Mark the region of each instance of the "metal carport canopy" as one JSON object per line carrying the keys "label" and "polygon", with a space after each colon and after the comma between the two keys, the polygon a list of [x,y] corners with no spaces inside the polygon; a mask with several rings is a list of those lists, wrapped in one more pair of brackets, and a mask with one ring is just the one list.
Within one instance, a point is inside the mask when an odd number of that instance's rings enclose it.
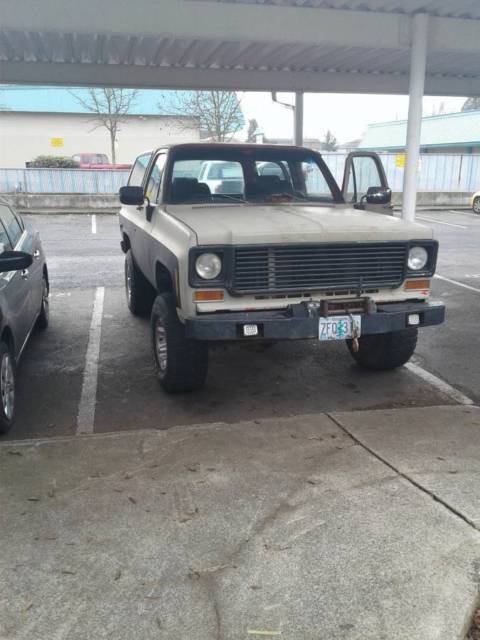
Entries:
{"label": "metal carport canopy", "polygon": [[[409,121],[407,135],[407,159],[404,176],[403,217],[414,220],[423,95],[480,95],[480,0],[87,0],[0,0],[0,82],[69,85],[141,87],[184,89],[283,90],[297,92],[297,105],[303,105],[302,92],[325,92],[409,94]],[[303,109],[296,108],[296,143],[302,143]]]}
{"label": "metal carport canopy", "polygon": [[480,95],[480,1],[474,0],[231,0],[0,0],[0,82],[169,88],[308,91],[407,94],[409,89],[409,66],[412,37],[412,14],[420,12],[430,15],[425,93],[433,95]]}

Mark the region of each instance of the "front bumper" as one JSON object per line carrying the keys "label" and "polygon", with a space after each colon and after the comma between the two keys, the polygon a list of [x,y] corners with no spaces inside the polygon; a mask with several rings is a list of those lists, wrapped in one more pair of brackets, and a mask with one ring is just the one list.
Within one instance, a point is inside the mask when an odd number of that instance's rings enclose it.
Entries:
{"label": "front bumper", "polygon": [[[209,341],[232,340],[281,340],[318,338],[319,328],[319,313],[312,313],[305,304],[295,304],[284,310],[266,311],[256,311],[240,313],[217,313],[185,319],[186,333],[188,338]],[[399,331],[408,327],[407,319],[410,314],[418,314],[420,319],[419,328],[441,324],[445,318],[445,306],[439,302],[410,302],[400,303],[377,304],[376,312],[361,314],[361,335],[381,334]],[[244,324],[256,324],[259,328],[259,335],[254,337],[243,337],[243,328]]]}

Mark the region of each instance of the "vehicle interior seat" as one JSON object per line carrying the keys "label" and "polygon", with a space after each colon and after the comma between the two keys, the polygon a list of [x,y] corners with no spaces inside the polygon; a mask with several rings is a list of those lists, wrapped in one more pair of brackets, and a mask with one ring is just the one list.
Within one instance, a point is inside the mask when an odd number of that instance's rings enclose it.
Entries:
{"label": "vehicle interior seat", "polygon": [[179,204],[193,202],[211,202],[211,191],[207,184],[203,183],[199,183],[197,178],[190,178],[178,177],[180,178],[173,178],[171,192],[171,202],[174,204]]}

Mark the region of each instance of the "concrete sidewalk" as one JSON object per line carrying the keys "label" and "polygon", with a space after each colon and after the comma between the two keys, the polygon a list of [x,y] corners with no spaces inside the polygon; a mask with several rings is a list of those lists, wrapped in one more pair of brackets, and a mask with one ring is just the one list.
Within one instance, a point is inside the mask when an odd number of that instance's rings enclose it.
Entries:
{"label": "concrete sidewalk", "polygon": [[477,600],[480,571],[480,503],[478,496],[480,469],[480,409],[461,407],[437,407],[310,416],[127,433],[11,443],[0,445],[0,538],[0,639],[5,640],[217,640],[236,640],[276,636],[290,640],[460,640],[464,637]]}

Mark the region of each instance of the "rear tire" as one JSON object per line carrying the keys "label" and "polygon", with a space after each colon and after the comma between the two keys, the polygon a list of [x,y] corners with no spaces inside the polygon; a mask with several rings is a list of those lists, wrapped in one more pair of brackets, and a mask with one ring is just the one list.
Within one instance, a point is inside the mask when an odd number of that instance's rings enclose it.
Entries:
{"label": "rear tire", "polygon": [[174,297],[172,293],[164,293],[157,296],[153,305],[151,317],[151,331],[153,352],[158,376],[160,382],[165,391],[172,393],[188,392],[200,389],[204,386],[208,370],[208,344],[204,342],[187,338],[185,334],[185,327],[178,318]]}
{"label": "rear tire", "polygon": [[155,296],[154,290],[143,274],[136,265],[130,248],[125,257],[125,285],[127,304],[129,309],[133,315],[142,316],[149,316]]}
{"label": "rear tire", "polygon": [[480,197],[475,197],[473,201],[472,210],[473,208],[474,213],[479,214],[480,214]]}
{"label": "rear tire", "polygon": [[353,343],[351,340],[347,341],[348,348],[353,358],[359,366],[366,369],[379,371],[392,370],[405,364],[412,356],[415,350],[417,342],[418,331],[415,327],[387,334],[369,335],[359,338],[359,349],[356,353],[353,349]]}
{"label": "rear tire", "polygon": [[10,429],[14,422],[15,416],[15,384],[16,380],[15,369],[15,363],[13,357],[9,348],[5,342],[0,342],[0,434],[6,434]]}

